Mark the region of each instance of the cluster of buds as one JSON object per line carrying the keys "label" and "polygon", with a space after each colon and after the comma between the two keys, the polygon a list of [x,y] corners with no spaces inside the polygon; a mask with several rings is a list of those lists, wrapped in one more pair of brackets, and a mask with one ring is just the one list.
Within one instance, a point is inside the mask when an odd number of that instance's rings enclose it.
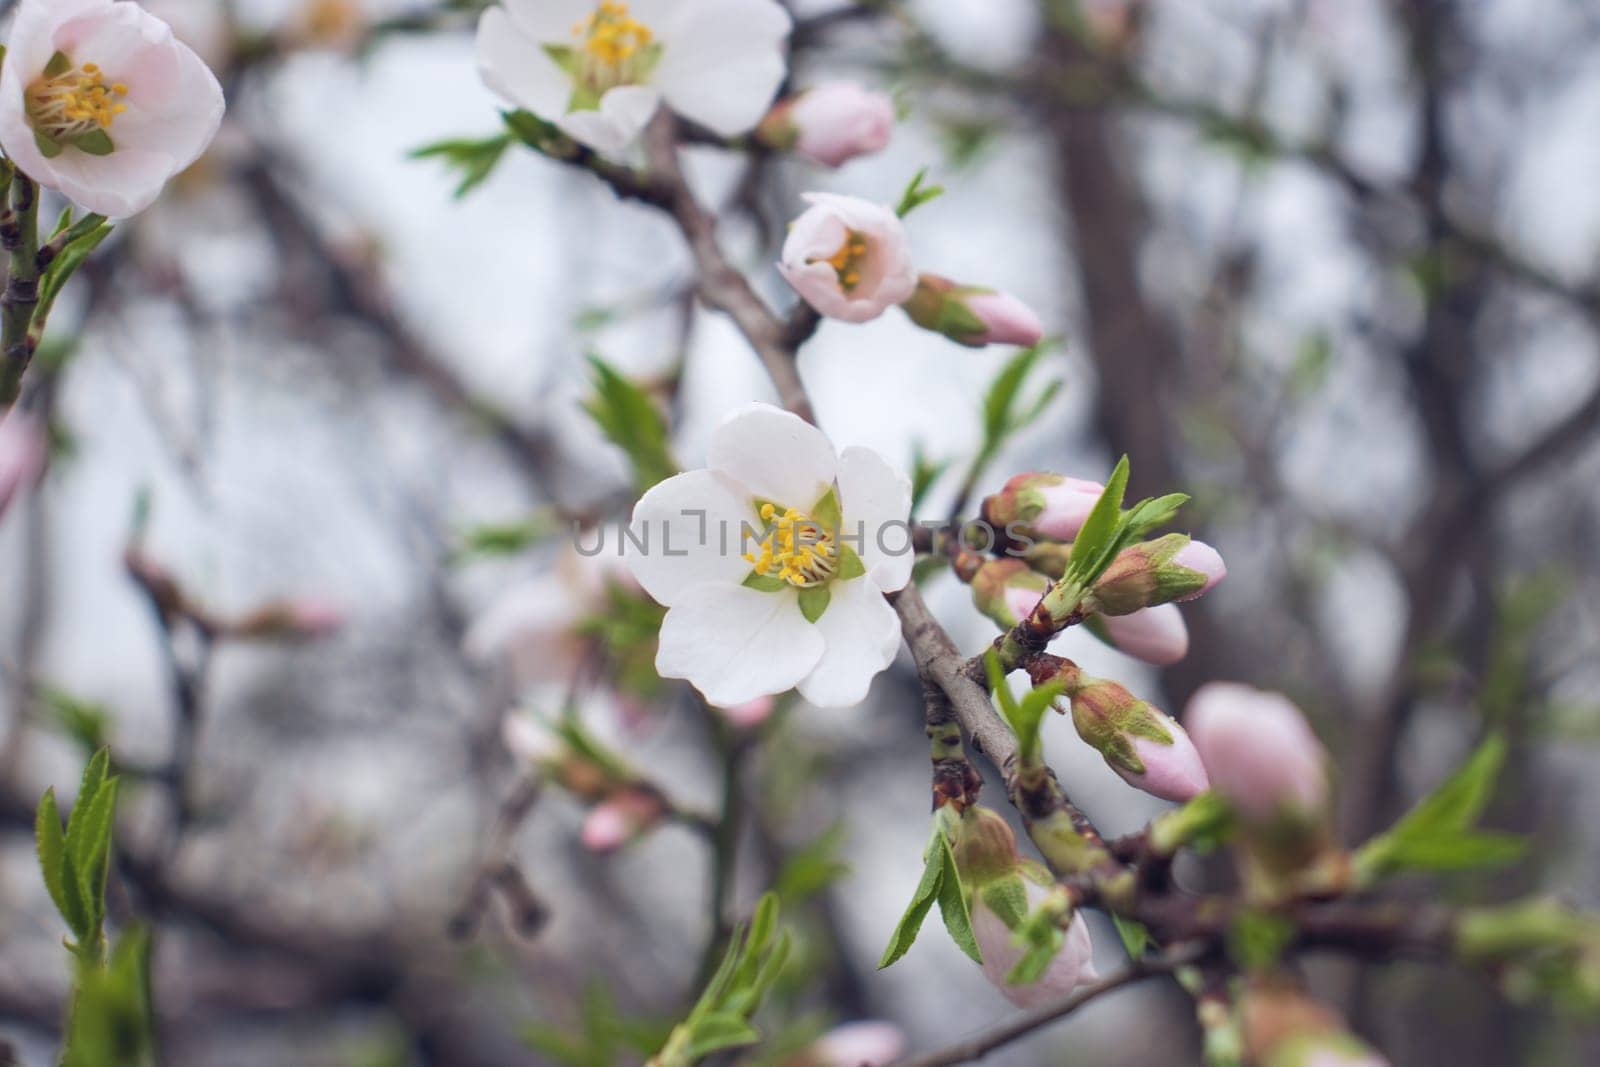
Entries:
{"label": "cluster of buds", "polygon": [[1319,877],[1339,878],[1344,857],[1333,847],[1331,831],[1331,785],[1328,756],[1299,710],[1287,697],[1235,683],[1208,683],[1193,695],[1185,715],[1193,740],[1216,791],[1225,798],[1242,825],[1246,875],[1261,893],[1269,895],[1281,880],[1308,872]]}
{"label": "cluster of buds", "polygon": [[649,832],[668,812],[660,793],[643,782],[624,765],[593,743],[575,744],[564,732],[516,708],[502,720],[502,741],[515,759],[528,769],[541,774],[590,807],[580,831],[580,840],[587,849],[603,853],[613,851]]}
{"label": "cluster of buds", "polygon": [[1277,975],[1255,978],[1240,1001],[1240,1014],[1248,1062],[1259,1067],[1387,1067],[1387,1061],[1348,1030],[1335,1011],[1307,997],[1295,984]]}
{"label": "cluster of buds", "polygon": [[1030,672],[1035,686],[1058,680],[1070,701],[1071,717],[1079,736],[1102,755],[1108,765],[1129,784],[1159,798],[1181,803],[1209,789],[1207,770],[1196,747],[1181,724],[1151,703],[1139,699],[1119,683],[1087,676],[1074,665],[1063,663],[1058,667],[1044,660],[1035,660],[1037,666]]}
{"label": "cluster of buds", "polygon": [[895,105],[889,94],[865,89],[851,82],[825,83],[775,103],[756,130],[756,137],[765,145],[793,153],[822,166],[836,168],[856,157],[880,152],[890,141],[895,121]]}
{"label": "cluster of buds", "polygon": [[[1044,869],[1019,857],[1014,833],[1001,815],[976,804],[965,810],[956,826],[952,849],[963,890],[971,895],[970,908],[973,934],[980,953],[984,975],[1010,1002],[1025,1009],[1053,1002],[1096,978],[1090,934],[1082,914],[1073,909],[1063,890],[1053,889],[1047,894],[1039,887],[1052,881]],[[1042,925],[1059,936],[1060,944],[1046,966],[1028,981],[1018,981],[1017,969],[1029,952],[1029,942],[1023,928]]]}
{"label": "cluster of buds", "polygon": [[969,347],[982,347],[989,344],[1034,345],[1042,338],[1043,328],[1038,316],[1023,302],[1010,294],[978,286],[964,285],[935,274],[924,273],[919,276],[916,291],[901,307],[917,325]]}

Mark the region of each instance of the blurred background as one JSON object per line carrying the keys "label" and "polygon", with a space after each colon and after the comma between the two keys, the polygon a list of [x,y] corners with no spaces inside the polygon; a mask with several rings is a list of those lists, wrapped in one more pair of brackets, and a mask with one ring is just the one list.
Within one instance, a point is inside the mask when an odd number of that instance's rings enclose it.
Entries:
{"label": "blurred background", "polygon": [[[573,610],[558,580],[570,517],[626,514],[629,468],[583,412],[598,356],[663,398],[682,463],[698,466],[710,428],[737,403],[774,394],[730,324],[693,306],[685,248],[671,223],[581,174],[514,146],[479,188],[453,198],[460,175],[408,153],[436,140],[495,135],[498,104],[476,76],[470,34],[481,6],[347,0],[150,0],[224,80],[230,113],[214,148],[146,213],[121,226],[62,299],[25,403],[50,429],[49,464],[0,507],[0,1039],[25,1067],[52,1062],[70,973],[32,852],[32,807],[47,785],[70,793],[89,746],[108,740],[125,774],[113,912],[152,918],[161,1049],[170,1064],[363,1065],[560,1063],[552,1032],[587,1041],[615,1017],[668,1023],[691,993],[706,926],[711,850],[691,826],[666,825],[611,856],[581,847],[582,804],[554,789],[508,820],[522,773],[500,739],[508,707],[554,710],[565,700],[687,809],[717,805],[716,726],[675,687],[645,702],[545,683],[536,615]],[[1383,828],[1495,723],[1515,742],[1492,825],[1534,834],[1532,860],[1494,878],[1449,887],[1465,901],[1542,888],[1600,906],[1600,701],[1600,195],[1600,8],[1585,0],[954,0],[846,5],[795,2],[794,88],[843,77],[896,92],[905,114],[888,151],[830,173],[771,155],[693,148],[687,163],[733,260],[780,306],[793,299],[770,267],[801,191],[826,188],[891,203],[922,165],[949,191],[908,220],[919,267],[1017,293],[1063,338],[1046,362],[1062,394],[984,473],[980,494],[1031,468],[1099,479],[1127,452],[1136,493],[1189,491],[1188,528],[1223,551],[1230,580],[1187,610],[1191,654],[1157,673],[1073,633],[1061,650],[1175,712],[1202,681],[1229,677],[1291,693],[1339,761],[1345,840]],[[916,674],[903,659],[854,710],[786,706],[745,761],[745,822],[728,904],[736,915],[777,882],[804,948],[779,1003],[793,1033],[856,1017],[893,1019],[921,1049],[967,1034],[1011,1010],[942,933],[931,931],[890,971],[873,967],[920,874],[929,781]],[[981,436],[981,397],[1005,355],[959,348],[893,314],[862,327],[826,323],[800,360],[822,426],[836,442],[954,463],[929,492],[927,513],[941,516]],[[1483,980],[1416,965],[1352,968],[1330,960],[1314,979],[1398,1065],[1594,1064],[1600,1042],[1539,1010],[1507,1006]],[[1151,987],[1118,995],[992,1059],[994,1063],[1197,1063],[1191,1003]],[[1134,830],[1157,811],[1056,720],[1045,742],[1072,795],[1109,834]],[[938,617],[973,651],[994,634],[947,573],[925,589]],[[207,640],[193,618],[263,616],[257,639]],[[1108,927],[1095,927],[1104,972],[1122,953]]]}

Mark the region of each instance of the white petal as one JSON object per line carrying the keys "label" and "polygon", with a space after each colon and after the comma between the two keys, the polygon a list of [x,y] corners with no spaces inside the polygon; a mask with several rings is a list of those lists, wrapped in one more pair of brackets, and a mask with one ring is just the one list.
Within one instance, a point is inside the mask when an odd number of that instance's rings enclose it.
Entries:
{"label": "white petal", "polygon": [[476,37],[476,59],[481,78],[493,91],[508,101],[549,120],[553,120],[565,113],[572,91],[571,77],[559,68],[541,46],[539,39],[525,31],[520,21],[510,16],[501,7],[489,7],[479,20]]}
{"label": "white petal", "polygon": [[751,502],[752,494],[726,478],[706,469],[682,473],[653,486],[636,504],[630,526],[632,536],[624,539],[625,558],[630,571],[647,593],[662,604],[673,605],[688,590],[710,581],[737,585],[750,573],[750,564],[742,558],[741,535],[745,523],[756,529],[759,523]]}
{"label": "white petal", "polygon": [[801,615],[795,593],[788,591],[766,593],[736,585],[702,584],[684,594],[669,610],[662,625],[656,667],[662,677],[687,679],[716,707],[730,707],[787,690],[811,672],[824,653],[824,635]]}
{"label": "white petal", "polygon": [[701,0],[678,5],[675,19],[662,31],[663,53],[652,77],[672,109],[724,136],[734,136],[753,128],[766,112],[787,70],[782,45],[790,29],[790,15],[773,0]]}
{"label": "white petal", "polygon": [[224,110],[224,96],[216,77],[195,52],[174,37],[137,55],[131,69],[118,76],[129,85],[128,112],[117,117],[110,131],[117,148],[110,160],[130,148],[163,153],[171,158],[169,174],[179,172],[194,162],[208,148],[220,125]]}
{"label": "white petal", "polygon": [[619,86],[606,92],[601,99],[599,109],[568,112],[557,120],[560,128],[574,139],[603,154],[617,155],[634,143],[655,113],[660,103],[660,95],[655,89],[644,86]]}
{"label": "white petal", "polygon": [[837,475],[843,519],[843,538],[860,556],[872,581],[884,592],[898,591],[909,581],[915,557],[910,535],[911,485],[909,479],[895,470],[876,452],[860,446],[846,447],[840,456]]}
{"label": "white petal", "polygon": [[573,28],[585,21],[596,8],[598,0],[502,0],[505,9],[520,30],[538,43],[576,44],[578,38]]}
{"label": "white petal", "polygon": [[901,641],[898,616],[872,581],[858,579],[831,583],[829,605],[815,624],[827,645],[815,669],[797,685],[802,696],[819,707],[849,707],[865,699],[872,680],[892,663]]}
{"label": "white petal", "polygon": [[767,404],[750,403],[734,411],[713,432],[708,451],[708,465],[750,489],[755,497],[808,512],[829,489],[836,475],[837,459],[833,446],[818,428],[795,415]]}
{"label": "white petal", "polygon": [[17,12],[9,31],[6,56],[7,67],[17,70],[23,81],[30,82],[39,74],[57,49],[52,39],[56,28],[77,16],[93,12],[105,12],[110,6],[110,0],[23,0],[17,6]]}

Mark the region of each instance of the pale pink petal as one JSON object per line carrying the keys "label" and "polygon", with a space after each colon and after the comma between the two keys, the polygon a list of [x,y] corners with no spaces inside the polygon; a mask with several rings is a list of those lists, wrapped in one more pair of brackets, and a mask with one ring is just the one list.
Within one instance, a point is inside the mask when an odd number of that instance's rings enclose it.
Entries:
{"label": "pale pink petal", "polygon": [[1180,610],[1173,603],[1139,609],[1128,616],[1099,616],[1112,644],[1124,653],[1157,666],[1167,666],[1181,661],[1188,651],[1188,632]]}

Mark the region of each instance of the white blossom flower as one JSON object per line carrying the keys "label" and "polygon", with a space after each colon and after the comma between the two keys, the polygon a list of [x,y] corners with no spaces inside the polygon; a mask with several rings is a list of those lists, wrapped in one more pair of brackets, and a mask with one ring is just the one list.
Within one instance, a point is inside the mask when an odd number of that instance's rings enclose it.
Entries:
{"label": "white blossom flower", "polygon": [[209,145],[219,126],[224,108],[223,94],[215,77],[193,50],[175,38],[167,24],[134,3],[105,0],[22,0],[12,26],[0,80],[0,148],[28,177],[67,196],[87,210],[114,218],[131,216],[151,204],[167,180],[188,167]]}
{"label": "white blossom flower", "polygon": [[506,100],[552,122],[576,140],[603,153],[618,153],[636,139],[663,101],[672,110],[725,138],[749,131],[764,116],[786,72],[783,45],[792,24],[787,11],[770,0],[505,0],[485,11],[479,23],[476,44],[479,70],[487,85]]}
{"label": "white blossom flower", "polygon": [[916,290],[918,277],[911,258],[908,235],[900,218],[888,207],[853,197],[813,191],[802,196],[811,206],[793,222],[783,247],[778,270],[799,295],[822,315],[859,324],[877,317],[890,307],[904,303]]}
{"label": "white blossom flower", "polygon": [[712,433],[707,468],[676,475],[648,490],[635,507],[627,561],[644,590],[669,609],[662,627],[656,666],[661,676],[689,679],[713,705],[727,707],[794,687],[814,705],[846,707],[863,699],[872,679],[891,663],[899,644],[898,620],[882,595],[905,586],[914,563],[909,541],[910,484],[873,451],[852,446],[839,453],[817,427],[769,405],[754,403],[737,410]]}

